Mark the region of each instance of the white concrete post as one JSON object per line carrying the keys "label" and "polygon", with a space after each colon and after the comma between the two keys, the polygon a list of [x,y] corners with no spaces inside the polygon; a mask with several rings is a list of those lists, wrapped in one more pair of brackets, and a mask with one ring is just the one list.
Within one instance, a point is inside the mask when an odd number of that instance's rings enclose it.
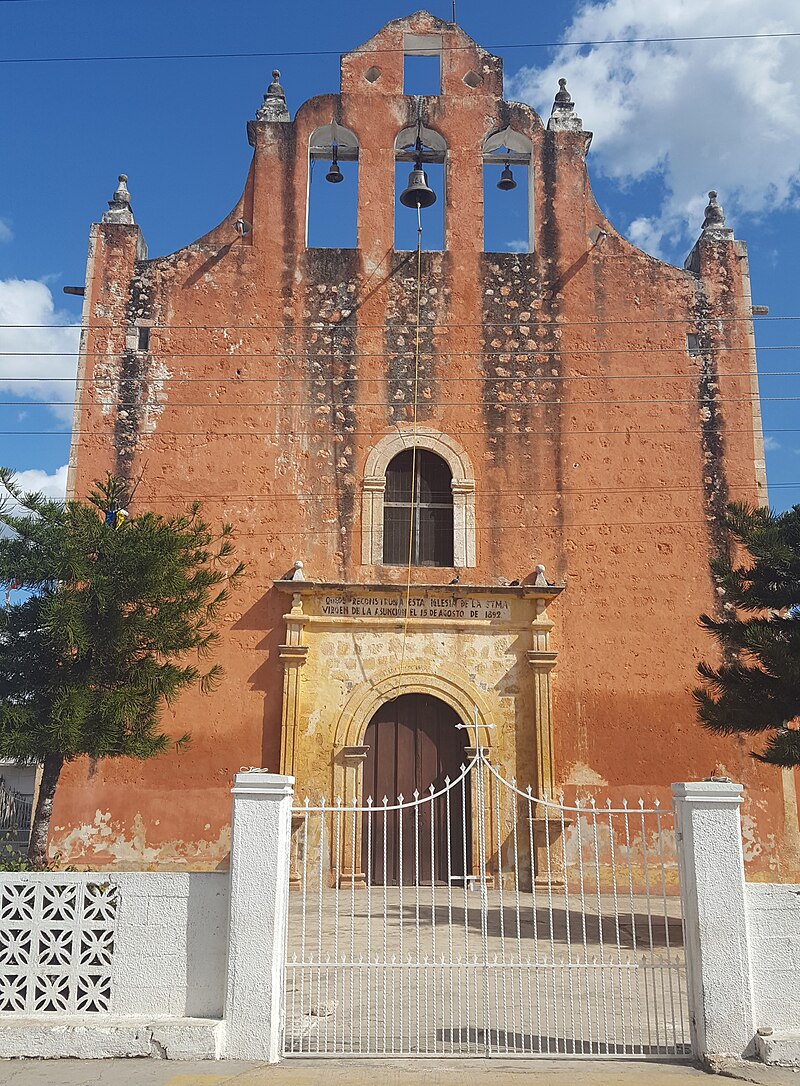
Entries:
{"label": "white concrete post", "polygon": [[684,919],[692,1044],[695,1057],[712,1066],[723,1057],[740,1057],[753,1051],[755,1023],[750,965],[747,907],[739,811],[743,786],[727,782],[705,781],[673,784],[676,838]]}
{"label": "white concrete post", "polygon": [[290,855],[291,815],[294,778],[255,770],[237,773],[234,781],[231,857],[230,924],[225,1008],[227,1057],[258,1061],[278,1062],[281,1055],[281,1020],[284,982]]}

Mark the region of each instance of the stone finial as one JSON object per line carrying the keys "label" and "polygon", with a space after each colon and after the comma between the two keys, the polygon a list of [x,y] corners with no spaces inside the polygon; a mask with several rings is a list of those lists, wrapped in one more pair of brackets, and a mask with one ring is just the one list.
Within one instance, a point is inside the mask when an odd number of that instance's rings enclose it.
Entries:
{"label": "stone finial", "polygon": [[535,570],[534,587],[549,587],[549,583],[546,577],[545,570],[545,566],[542,564],[537,564]]}
{"label": "stone finial", "polygon": [[727,239],[733,237],[733,231],[727,227],[723,210],[717,199],[717,192],[712,190],[708,194],[709,202],[705,209],[704,218],[702,226],[702,235]]}
{"label": "stone finial", "polygon": [[108,201],[108,210],[102,214],[102,222],[129,225],[134,225],[135,221],[131,206],[130,194],[127,187],[127,175],[121,174],[118,178],[118,185],[113,195],[112,200]]}
{"label": "stone finial", "polygon": [[556,94],[548,123],[548,130],[563,131],[583,131],[583,120],[574,113],[575,105],[566,85],[567,80],[562,77],[559,81],[559,90]]}
{"label": "stone finial", "polygon": [[564,78],[559,78],[559,91],[557,92],[554,100],[553,111],[557,108],[564,108],[570,111],[574,109],[574,104],[566,85],[568,81]]}
{"label": "stone finial", "polygon": [[286,102],[285,92],[280,82],[280,72],[277,68],[272,71],[272,81],[264,95],[263,102],[257,112],[256,117],[257,121],[278,122],[290,122],[290,117]]}
{"label": "stone finial", "polygon": [[294,564],[294,569],[290,579],[292,580],[305,581],[304,564],[302,560],[296,560]]}

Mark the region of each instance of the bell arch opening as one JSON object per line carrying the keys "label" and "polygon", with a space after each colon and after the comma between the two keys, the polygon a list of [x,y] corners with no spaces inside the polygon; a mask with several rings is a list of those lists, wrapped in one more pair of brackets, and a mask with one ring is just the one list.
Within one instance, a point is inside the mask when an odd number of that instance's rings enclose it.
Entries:
{"label": "bell arch opening", "polygon": [[334,121],[318,128],[310,135],[307,203],[306,208],[306,248],[356,248],[358,243],[358,173],[359,145],[355,133]]}
{"label": "bell arch opening", "polygon": [[534,246],[533,223],[532,144],[527,136],[509,127],[488,136],[483,146],[484,232],[484,252],[532,252]]}
{"label": "bell arch opening", "polygon": [[425,175],[425,186],[436,194],[433,203],[423,203],[421,248],[426,251],[442,251],[445,247],[445,219],[447,143],[440,134],[421,124],[412,128],[406,128],[399,133],[395,141],[395,216],[394,249],[404,251],[416,249],[418,221],[416,209],[401,204],[400,195],[414,183],[414,165],[419,162]]}
{"label": "bell arch opening", "polygon": [[[448,704],[429,694],[408,693],[383,703],[370,720],[364,739],[367,752],[362,781],[364,814],[361,835],[362,871],[370,885],[462,884],[471,871],[471,789],[469,779],[458,781],[468,761],[469,729],[459,728],[460,716]],[[384,796],[389,800],[384,811]]]}

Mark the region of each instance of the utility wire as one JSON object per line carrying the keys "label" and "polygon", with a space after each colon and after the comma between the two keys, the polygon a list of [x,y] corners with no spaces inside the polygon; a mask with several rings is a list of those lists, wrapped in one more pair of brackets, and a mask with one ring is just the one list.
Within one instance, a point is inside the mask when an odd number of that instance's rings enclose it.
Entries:
{"label": "utility wire", "polygon": [[[385,53],[398,53],[402,50],[373,48],[361,50],[357,48],[352,50],[337,50],[333,49],[192,53],[132,54],[98,56],[0,57],[0,64],[93,63],[106,62],[157,61],[243,59],[337,56],[377,55]],[[791,39],[800,37],[800,32],[776,32],[743,34],[699,35],[604,39],[600,40],[512,43],[490,45],[486,47],[489,51],[505,52],[512,50],[535,50],[557,48],[583,48],[611,45],[659,44],[772,39]],[[462,46],[443,46],[441,52],[474,51],[476,46],[470,44]],[[15,2],[31,2],[31,0],[15,0]]]}
{"label": "utility wire", "polygon": [[[436,321],[430,330],[437,333],[442,329],[508,328],[529,327],[560,329],[571,327],[614,327],[622,325],[632,329],[642,325],[662,325],[679,324],[685,327],[691,324],[692,317],[660,318],[642,318],[619,320],[609,319],[570,321],[555,320],[551,318],[542,319],[533,312],[530,320],[459,322],[452,323]],[[198,331],[207,330],[225,331],[254,330],[272,330],[295,334],[296,330],[284,324],[266,324],[250,322],[246,324],[180,324],[170,323],[146,325],[153,332],[169,329]],[[102,329],[131,329],[135,326],[130,321],[92,322],[84,327],[79,323],[28,324],[0,323],[0,329],[72,329],[90,332]],[[354,331],[373,330],[386,331],[386,324],[369,325],[358,322],[349,327],[345,324],[354,313],[336,320],[321,318],[307,321],[305,326],[313,331],[345,327]],[[783,315],[721,316],[713,318],[713,325],[747,322],[758,324],[800,320],[800,315]],[[393,328],[412,327],[408,321],[394,322]]]}
{"label": "utility wire", "polygon": [[[490,437],[533,437],[538,436],[561,440],[569,436],[585,435],[629,438],[644,435],[653,437],[712,433],[737,434],[762,434],[762,428],[729,428],[725,425],[691,428],[663,429],[646,430],[634,427],[623,430],[584,430],[561,427],[543,431],[518,428],[518,422],[508,427],[488,432]],[[301,431],[293,428],[289,434],[284,430],[273,431],[249,430],[215,432],[208,428],[204,430],[180,431],[159,427],[152,434],[140,435],[138,439],[142,441],[171,437],[202,437],[213,439],[234,437],[271,438],[318,437],[330,434],[345,440],[386,435],[387,427],[376,430],[358,429],[346,430],[325,426],[318,429]],[[48,430],[0,430],[0,436],[44,436],[59,437],[96,436],[108,439],[110,435],[109,428],[100,429]],[[800,427],[770,427],[765,431],[770,434],[783,433],[800,433]],[[459,435],[475,436],[488,434],[486,429],[472,430],[461,427]],[[402,430],[402,434],[408,434],[409,430]]]}
{"label": "utility wire", "polygon": [[[567,494],[601,494],[646,495],[664,493],[702,492],[704,488],[701,483],[666,486],[618,488],[597,486],[582,488],[572,488],[550,489],[537,487],[534,492],[520,490],[476,490],[476,499],[499,497],[516,497],[528,503],[534,497]],[[254,503],[291,501],[300,502],[331,501],[337,498],[337,492],[327,492],[315,494],[243,495],[228,495],[221,497],[217,495],[179,491],[172,495],[139,493],[140,500],[168,503],[184,500],[197,500],[204,503],[229,505],[236,502]],[[769,489],[786,489],[800,486],[800,480],[769,483]],[[728,484],[728,490],[753,490],[753,482],[745,484]]]}
{"label": "utility wire", "polygon": [[[417,438],[421,314],[421,290],[422,276],[421,255],[422,233],[421,204],[417,203],[418,228],[417,235],[416,287],[416,310],[413,389],[413,410],[411,436],[412,463],[411,468],[411,497],[409,517],[408,550],[407,570],[401,659],[397,682],[400,687],[404,669],[410,613],[415,513],[420,512],[416,496],[417,492],[417,461],[418,457]],[[418,148],[421,128],[418,120]],[[419,533],[417,533],[417,544],[419,547]]]}
{"label": "utility wire", "polygon": [[[668,520],[584,521],[564,521],[555,513],[556,525],[549,526],[541,522],[533,524],[498,524],[487,527],[475,526],[474,531],[478,533],[491,533],[504,530],[528,531],[545,535],[566,527],[573,528],[595,529],[610,527],[671,527],[681,530],[685,527],[702,527],[709,530],[709,519],[689,520],[681,518],[679,522],[674,518]],[[307,542],[329,537],[342,538],[342,533],[338,528],[327,532],[314,527],[313,534],[309,529],[294,531],[248,531],[240,525],[237,529],[239,538],[269,538],[275,540],[300,537]],[[437,588],[448,587],[441,585],[429,585]],[[427,570],[437,567],[421,567]],[[403,566],[394,566],[401,570]]]}
{"label": "utility wire", "polygon": [[[698,380],[699,372],[678,373],[584,374],[536,374],[461,376],[444,373],[431,375],[427,379],[430,383],[443,384],[453,382],[460,384],[475,383],[490,384],[517,383],[547,383],[581,381],[656,380]],[[303,385],[324,383],[328,385],[335,383],[336,388],[353,383],[364,385],[388,379],[388,374],[382,372],[370,375],[353,376],[312,374],[305,377],[274,376],[270,377],[219,376],[197,377],[172,376],[167,379],[170,386],[184,384],[239,385],[256,384]],[[121,382],[119,377],[111,378],[101,375],[74,377],[5,376],[0,373],[0,386],[7,383],[64,383],[81,387],[97,384],[106,389]],[[731,378],[799,377],[800,371],[749,370],[732,372],[718,371],[714,373],[714,381]],[[152,379],[145,375],[136,379],[145,384]],[[14,399],[13,404],[26,402]]]}
{"label": "utility wire", "polygon": [[[538,358],[566,355],[570,357],[641,354],[646,355],[671,354],[693,357],[719,353],[741,352],[752,353],[752,345],[713,346],[706,348],[687,348],[684,343],[668,347],[571,348],[567,345],[558,348],[518,347],[485,351],[470,351],[448,348],[433,352],[422,352],[419,358],[430,359],[471,358],[505,358],[522,356],[533,363]],[[388,358],[396,360],[414,357],[414,351],[407,349],[392,351],[370,352],[348,347],[346,351],[340,347],[320,348],[317,354],[284,351],[279,348],[256,351],[238,351],[233,354],[227,352],[222,345],[218,350],[204,353],[170,350],[168,344],[156,345],[145,350],[131,349],[136,355],[162,355],[166,358],[202,359],[209,358],[231,362],[245,358],[266,358],[278,361],[306,361],[320,363],[331,360],[338,362],[361,358]],[[104,351],[33,351],[8,350],[0,351],[0,357],[85,358],[97,357],[107,359],[129,352],[127,348],[121,347],[111,353]],[[800,350],[800,344],[757,346],[757,352]]]}
{"label": "utility wire", "polygon": [[[433,399],[422,401],[433,408],[464,407],[502,407],[508,410],[554,406],[568,407],[579,406],[648,406],[657,404],[674,405],[686,404],[700,405],[713,400],[714,404],[733,403],[800,402],[800,396],[723,396],[712,393],[704,393],[695,397],[681,398],[613,399],[573,399],[569,398],[528,400],[514,399],[447,400]],[[412,406],[414,397],[410,400],[368,401],[355,400],[281,401],[240,402],[236,401],[217,402],[201,401],[186,402],[156,401],[151,407],[157,407],[161,414],[178,407],[222,409],[238,409],[252,407],[263,409],[291,410],[299,408],[329,409],[336,410]],[[0,401],[0,405],[13,406],[63,407],[68,401],[15,401]],[[115,400],[113,407],[134,408],[148,406],[137,400]],[[99,401],[94,406],[105,406]]]}

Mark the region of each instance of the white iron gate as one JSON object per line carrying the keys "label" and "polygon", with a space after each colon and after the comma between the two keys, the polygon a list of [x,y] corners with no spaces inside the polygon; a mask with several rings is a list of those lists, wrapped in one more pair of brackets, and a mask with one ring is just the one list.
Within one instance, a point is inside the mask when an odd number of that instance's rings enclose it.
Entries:
{"label": "white iron gate", "polygon": [[295,807],[285,997],[284,1046],[285,1055],[549,1055],[630,1057],[690,1055],[685,966],[671,812],[653,808],[576,803],[572,808],[537,797],[503,778],[480,750],[455,780],[445,779],[443,788],[407,799],[309,805]]}

